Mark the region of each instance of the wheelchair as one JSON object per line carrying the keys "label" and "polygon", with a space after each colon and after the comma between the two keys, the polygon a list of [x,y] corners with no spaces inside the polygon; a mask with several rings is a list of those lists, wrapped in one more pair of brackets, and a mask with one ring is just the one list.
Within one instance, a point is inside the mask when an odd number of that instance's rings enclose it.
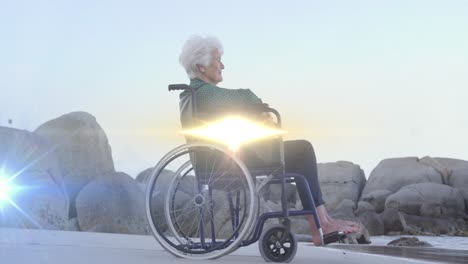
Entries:
{"label": "wheelchair", "polygon": [[[246,144],[238,151],[234,151],[223,145],[187,137],[188,143],[175,148],[169,152],[157,163],[148,179],[145,196],[146,214],[153,235],[163,248],[175,256],[190,259],[215,259],[232,252],[240,247],[250,245],[258,241],[258,248],[263,258],[268,262],[290,262],[295,256],[297,249],[297,238],[291,231],[291,223],[288,217],[310,215],[314,216],[320,235],[322,245],[326,244],[311,193],[307,193],[314,210],[288,210],[285,187],[287,183],[308,184],[303,175],[284,172],[283,146],[281,136],[277,136]],[[259,193],[267,186],[273,184],[281,184],[281,211],[273,212],[262,212]],[[204,124],[202,120],[209,120],[208,114],[197,111],[195,92],[190,86],[183,84],[169,85],[169,91],[184,90],[189,93],[191,119],[194,125]],[[278,127],[281,127],[281,118],[278,112],[264,104],[245,107],[243,114],[252,116],[267,112],[272,113],[276,116]],[[274,224],[264,229],[265,223],[268,219],[279,219],[280,224]],[[263,156],[267,156],[266,160],[258,159],[258,152]],[[343,233],[333,239],[338,240]]]}

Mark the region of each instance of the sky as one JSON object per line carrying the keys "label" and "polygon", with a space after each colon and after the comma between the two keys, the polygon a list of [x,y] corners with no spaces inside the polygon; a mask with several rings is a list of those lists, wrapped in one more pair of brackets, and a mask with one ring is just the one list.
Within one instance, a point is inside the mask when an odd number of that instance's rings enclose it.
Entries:
{"label": "sky", "polygon": [[44,122],[73,111],[84,111],[93,115],[106,133],[110,144],[116,169],[134,177],[141,171],[156,164],[165,153],[185,141],[179,134],[178,93],[167,91],[167,85],[173,83],[188,83],[188,78],[177,60],[184,42],[192,34],[215,35],[224,45],[224,81],[218,85],[227,88],[249,88],[282,114],[284,130],[290,131],[284,139],[306,139],[313,143],[319,162],[350,161],[361,166],[367,177],[380,161],[387,158],[414,156],[448,157],[468,160],[468,1],[395,0],[387,1],[311,1],[255,1],[251,0],[221,1],[202,0],[186,1],[48,0],[0,0],[0,125],[33,131]]}

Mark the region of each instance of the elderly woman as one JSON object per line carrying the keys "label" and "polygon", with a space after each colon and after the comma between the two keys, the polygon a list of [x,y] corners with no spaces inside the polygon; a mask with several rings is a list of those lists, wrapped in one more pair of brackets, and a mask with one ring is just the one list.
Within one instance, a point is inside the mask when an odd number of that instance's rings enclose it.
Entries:
{"label": "elderly woman", "polygon": [[[224,66],[221,60],[223,53],[223,49],[221,43],[214,37],[193,36],[186,41],[180,56],[180,62],[186,71],[190,81],[190,85],[196,92],[197,108],[203,110],[212,109],[218,106],[238,104],[241,105],[262,103],[262,100],[258,97],[249,89],[227,89],[216,86],[223,80],[222,73]],[[284,151],[285,171],[291,173],[296,173],[304,175],[310,187],[324,234],[331,233],[335,231],[341,231],[348,233],[358,232],[360,228],[359,224],[349,221],[334,219],[329,216],[325,208],[320,187],[318,180],[318,176],[316,159],[313,147],[308,141],[302,140],[284,141]],[[306,195],[306,186],[297,185],[298,190],[303,206],[305,210],[310,210],[312,206],[309,202]],[[180,100],[181,112],[184,113],[190,107],[189,104],[190,95],[186,90],[180,94]],[[308,217],[313,237],[313,241],[315,245],[319,245],[320,241],[317,228],[313,216]],[[187,123],[184,119],[189,118],[182,115],[182,124]]]}

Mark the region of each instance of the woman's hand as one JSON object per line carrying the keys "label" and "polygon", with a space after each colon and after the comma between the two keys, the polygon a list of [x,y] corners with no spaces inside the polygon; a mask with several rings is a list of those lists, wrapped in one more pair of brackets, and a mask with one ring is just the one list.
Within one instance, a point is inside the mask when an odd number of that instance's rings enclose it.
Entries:
{"label": "woman's hand", "polygon": [[275,117],[273,113],[269,112],[262,112],[259,117],[259,121],[263,123],[264,125],[275,126],[277,125],[277,122]]}

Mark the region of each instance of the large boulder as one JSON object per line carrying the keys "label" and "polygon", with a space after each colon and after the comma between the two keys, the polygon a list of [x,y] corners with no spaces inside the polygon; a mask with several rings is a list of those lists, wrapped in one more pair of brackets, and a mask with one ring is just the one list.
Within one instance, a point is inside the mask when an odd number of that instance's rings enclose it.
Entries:
{"label": "large boulder", "polygon": [[435,160],[450,172],[445,180],[445,184],[460,190],[464,198],[465,202],[465,212],[468,213],[468,161],[456,159],[442,158],[433,158]]}
{"label": "large boulder", "polygon": [[[182,230],[189,232],[190,226],[185,226],[184,223],[193,223],[193,219],[197,217],[197,211],[193,209],[193,200],[196,194],[198,193],[194,177],[190,175],[183,177],[179,177],[175,179],[176,189],[175,193],[171,198],[171,208],[178,213],[177,218]],[[151,213],[153,224],[161,230],[165,231],[168,227],[165,213],[166,199],[168,189],[175,176],[173,171],[164,169],[159,175],[151,190]],[[147,182],[154,168],[148,168],[137,175],[136,182],[145,192],[147,187]]]}
{"label": "large boulder", "polygon": [[396,192],[403,187],[415,183],[433,182],[442,184],[443,180],[440,174],[433,168],[423,163],[416,157],[408,157],[404,158],[398,158],[386,159],[382,161],[372,170],[362,194],[364,196],[377,190],[387,190],[392,192]]}
{"label": "large boulder", "polygon": [[461,191],[446,185],[433,183],[420,183],[409,185],[404,187],[394,194],[390,195],[386,200],[385,209],[394,209],[408,214],[429,217],[451,217],[456,218],[464,215],[464,201]]}
{"label": "large boulder", "polygon": [[52,181],[61,189],[65,192],[64,180],[61,173],[59,160],[57,155],[53,152],[54,147],[47,144],[47,141],[34,133],[24,130],[4,127],[0,127],[0,170],[2,170],[6,173],[16,174],[20,172],[23,173],[28,173],[32,171],[38,173],[48,173]]}
{"label": "large boulder", "polygon": [[135,180],[125,173],[118,172],[99,176],[83,188],[78,195],[76,201],[76,205],[78,224],[82,231],[89,231],[113,233],[134,234],[140,234],[144,235],[148,234],[149,230],[147,222],[143,192],[137,184]]}
{"label": "large boulder", "polygon": [[358,218],[360,222],[368,231],[370,235],[375,236],[384,235],[385,231],[384,227],[384,223],[380,215],[381,214],[378,214],[373,211],[368,211],[366,212],[358,215]]}
{"label": "large boulder", "polygon": [[[318,175],[324,201],[326,202],[327,209],[333,213],[334,210],[346,211],[351,212],[352,217],[352,211],[355,209],[362,190],[367,182],[363,171],[360,166],[346,161],[337,161],[339,162],[327,163],[322,163],[318,164]],[[346,202],[346,200],[351,202],[352,203]]]}
{"label": "large boulder", "polygon": [[32,228],[62,230],[67,228],[68,222],[68,213],[69,201],[64,188],[63,180],[59,171],[57,159],[55,155],[43,140],[33,133],[27,131],[3,127],[0,127],[0,178],[15,186],[15,192],[10,192],[10,201],[5,201],[5,199],[0,199],[0,205],[2,212],[0,215],[0,226],[23,228]]}
{"label": "large boulder", "polygon": [[154,168],[149,168],[139,173],[135,179],[138,185],[143,191],[144,192],[146,192],[147,182],[151,174],[152,173]]}
{"label": "large boulder", "polygon": [[409,234],[412,235],[430,235],[428,236],[439,235],[468,236],[468,224],[461,218],[437,218],[406,214],[406,213],[389,208],[382,213],[382,217],[384,221],[385,233],[389,235]]}
{"label": "large boulder", "polygon": [[49,173],[45,172],[32,172],[22,173],[15,178],[14,182],[17,187],[17,191],[11,194],[10,201],[0,201],[1,214],[0,215],[0,226],[7,227],[34,229],[68,230],[68,201],[66,195],[60,187],[56,183]]}
{"label": "large boulder", "polygon": [[146,184],[154,169],[155,168],[151,167],[149,168],[148,168],[139,173],[135,179],[137,181],[140,183]]}
{"label": "large boulder", "polygon": [[111,153],[111,149],[106,136],[103,130],[92,115],[84,112],[73,112],[49,121],[36,128],[35,133],[39,135],[46,140],[49,145],[53,147],[54,154],[58,157],[59,163],[59,169],[64,178],[66,188],[71,202],[70,217],[75,217],[75,208],[74,204],[77,193],[88,183],[99,175],[115,172]]}
{"label": "large boulder", "polygon": [[381,213],[384,209],[385,202],[388,196],[396,192],[405,186],[416,183],[421,183],[430,182],[442,184],[443,182],[443,177],[437,170],[430,166],[425,161],[421,162],[421,160],[416,157],[408,157],[404,158],[398,158],[386,159],[380,162],[372,171],[362,192],[360,200],[370,203],[374,206],[377,213]]}
{"label": "large boulder", "polygon": [[442,181],[443,184],[447,184],[449,178],[453,171],[448,167],[440,162],[439,159],[430,157],[431,156],[425,156],[419,160],[420,163],[428,166],[431,167],[441,175]]}
{"label": "large boulder", "polygon": [[385,202],[388,196],[389,196],[394,192],[392,192],[388,190],[376,190],[361,196],[361,201],[368,203],[372,205],[376,213],[380,213],[384,211],[385,207]]}
{"label": "large boulder", "polygon": [[460,191],[447,185],[432,183],[420,183],[406,186],[388,197],[385,204],[385,210],[383,214],[385,229],[386,233],[395,232],[417,235],[437,235],[441,234],[456,235],[464,235],[463,231],[460,233],[461,230],[466,230],[468,224],[462,219],[466,218],[464,210],[464,202],[462,194]]}
{"label": "large boulder", "polygon": [[371,173],[367,183],[362,193],[357,211],[359,212],[361,221],[365,221],[374,214],[371,209],[374,208],[375,213],[379,214],[383,218],[385,234],[393,234],[397,233],[433,235],[438,234],[463,234],[466,229],[467,212],[466,205],[466,190],[468,190],[468,162],[454,159],[426,157],[420,159],[415,157],[384,159]]}
{"label": "large boulder", "polygon": [[[265,199],[265,201],[270,201],[274,203],[280,203],[282,198],[282,193],[281,191],[282,187],[281,183],[277,183],[273,184],[269,184],[265,186],[264,190],[261,190],[259,194],[262,195],[263,199]],[[297,189],[295,185],[286,182],[285,187],[285,197],[288,204],[288,206],[294,207],[296,204],[298,198]]]}

